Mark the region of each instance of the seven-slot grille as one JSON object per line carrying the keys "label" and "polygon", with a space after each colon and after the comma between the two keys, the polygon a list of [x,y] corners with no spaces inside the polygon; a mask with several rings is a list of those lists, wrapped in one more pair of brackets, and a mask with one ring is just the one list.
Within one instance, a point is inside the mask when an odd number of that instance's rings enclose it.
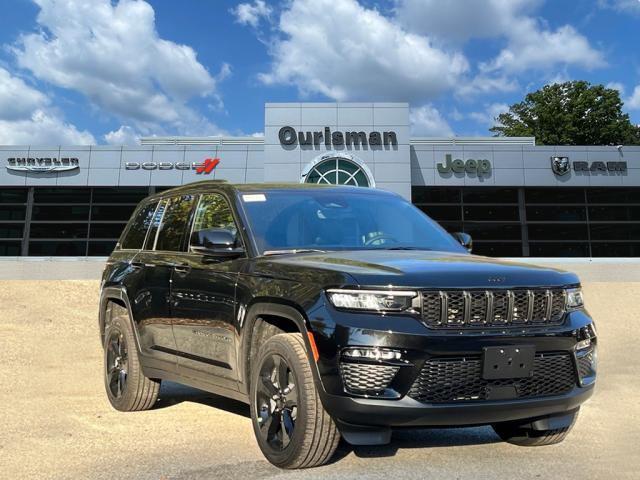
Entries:
{"label": "seven-slot grille", "polygon": [[495,379],[487,380],[482,377],[482,357],[478,355],[463,357],[435,357],[426,361],[419,375],[409,391],[408,396],[421,402],[430,403],[442,403],[487,400],[491,389],[497,387],[514,387],[514,399],[542,397],[565,394],[576,386],[576,371],[570,354],[566,352],[551,352],[547,353],[539,353],[535,356],[532,376],[518,379]]}
{"label": "seven-slot grille", "polygon": [[444,328],[503,327],[529,325],[548,325],[561,323],[565,310],[566,295],[564,289],[519,289],[515,290],[468,290],[422,291],[422,318],[426,325],[433,328]]}

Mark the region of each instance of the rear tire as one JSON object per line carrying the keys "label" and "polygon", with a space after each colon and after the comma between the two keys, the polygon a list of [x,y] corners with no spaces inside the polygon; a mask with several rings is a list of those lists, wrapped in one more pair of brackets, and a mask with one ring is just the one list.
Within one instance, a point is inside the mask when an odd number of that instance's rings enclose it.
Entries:
{"label": "rear tire", "polygon": [[115,304],[111,305],[111,321],[106,327],[104,335],[104,379],[107,396],[112,406],[119,411],[138,411],[150,409],[155,403],[158,397],[161,382],[144,376],[139,360],[135,340],[127,310],[120,305]]}
{"label": "rear tire", "polygon": [[532,447],[550,445],[559,443],[564,440],[575,423],[577,416],[576,415],[570,425],[563,428],[544,430],[535,430],[531,428],[526,428],[514,422],[506,422],[492,425],[494,430],[502,440],[515,445]]}
{"label": "rear tire", "polygon": [[258,445],[269,462],[281,468],[293,469],[315,467],[327,463],[333,455],[339,443],[340,435],[334,422],[324,409],[318,395],[302,335],[299,333],[277,334],[268,339],[260,350],[257,360],[253,364],[251,379],[251,417]]}

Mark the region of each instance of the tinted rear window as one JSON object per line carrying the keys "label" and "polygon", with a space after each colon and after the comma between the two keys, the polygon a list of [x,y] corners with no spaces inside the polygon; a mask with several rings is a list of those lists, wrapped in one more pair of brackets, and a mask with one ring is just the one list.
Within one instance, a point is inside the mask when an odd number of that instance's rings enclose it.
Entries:
{"label": "tinted rear window", "polygon": [[158,203],[159,202],[155,202],[142,207],[137,213],[132,221],[129,229],[126,233],[121,243],[121,249],[141,249],[148,229],[151,222]]}
{"label": "tinted rear window", "polygon": [[190,213],[194,199],[194,195],[183,195],[183,196],[171,198],[168,205],[165,210],[156,243],[155,250],[164,251],[180,251],[182,246],[182,241],[188,222]]}

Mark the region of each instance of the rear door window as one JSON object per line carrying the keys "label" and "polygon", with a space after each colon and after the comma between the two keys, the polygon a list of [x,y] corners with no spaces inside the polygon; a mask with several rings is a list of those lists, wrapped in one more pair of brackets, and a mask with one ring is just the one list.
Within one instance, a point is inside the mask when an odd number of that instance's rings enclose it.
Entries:
{"label": "rear door window", "polygon": [[122,240],[121,245],[121,249],[141,249],[144,243],[145,237],[151,223],[158,204],[158,202],[154,202],[144,206],[140,209],[132,220],[129,228],[126,232]]}
{"label": "rear door window", "polygon": [[182,251],[182,243],[189,220],[190,215],[194,200],[194,195],[183,195],[169,199],[163,214],[154,249],[158,251]]}

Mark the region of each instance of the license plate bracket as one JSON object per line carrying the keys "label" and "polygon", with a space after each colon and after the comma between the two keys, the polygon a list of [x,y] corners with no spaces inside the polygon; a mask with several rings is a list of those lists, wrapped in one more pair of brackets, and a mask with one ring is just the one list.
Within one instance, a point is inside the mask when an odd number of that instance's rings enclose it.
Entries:
{"label": "license plate bracket", "polygon": [[517,346],[508,346],[486,347],[484,349],[483,372],[482,370],[483,378],[488,380],[499,379],[525,378],[533,375],[533,366],[535,355],[535,346],[531,345],[519,345]]}

